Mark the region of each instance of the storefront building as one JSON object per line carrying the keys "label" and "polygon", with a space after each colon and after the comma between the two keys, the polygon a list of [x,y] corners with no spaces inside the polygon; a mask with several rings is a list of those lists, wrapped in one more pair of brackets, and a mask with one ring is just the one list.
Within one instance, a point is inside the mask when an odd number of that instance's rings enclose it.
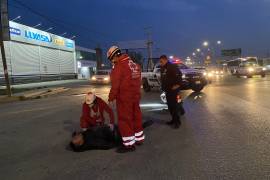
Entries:
{"label": "storefront building", "polygon": [[[11,84],[47,81],[52,80],[73,79],[77,78],[77,66],[75,50],[75,41],[43,31],[30,27],[17,23],[10,21],[10,33],[11,41],[5,42],[5,50],[8,68]],[[2,60],[0,56],[0,85],[4,83],[4,75],[3,71]]]}

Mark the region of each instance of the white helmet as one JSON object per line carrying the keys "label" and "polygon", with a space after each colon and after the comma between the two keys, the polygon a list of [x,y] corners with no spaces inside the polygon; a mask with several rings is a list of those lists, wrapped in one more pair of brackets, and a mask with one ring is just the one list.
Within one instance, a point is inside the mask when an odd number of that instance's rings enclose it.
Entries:
{"label": "white helmet", "polygon": [[95,102],[96,96],[94,93],[90,92],[88,92],[85,97],[85,103],[89,105],[93,104],[94,100]]}
{"label": "white helmet", "polygon": [[107,53],[107,58],[110,60],[112,60],[114,56],[114,55],[119,54],[121,54],[121,52],[120,48],[116,46],[111,46],[113,47],[110,47]]}

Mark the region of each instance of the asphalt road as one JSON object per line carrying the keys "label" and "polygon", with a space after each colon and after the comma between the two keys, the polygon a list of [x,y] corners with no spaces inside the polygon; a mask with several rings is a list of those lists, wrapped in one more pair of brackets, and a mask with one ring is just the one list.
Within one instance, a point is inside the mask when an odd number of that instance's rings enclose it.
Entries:
{"label": "asphalt road", "polygon": [[62,94],[43,99],[5,104],[0,105],[0,180],[23,179],[59,179],[63,180],[88,179],[113,179],[120,180],[135,179],[234,179],[255,179],[262,180],[270,179],[270,77],[249,79],[230,77],[217,78],[213,83],[205,88],[202,93],[196,94],[186,90],[183,94],[185,98],[184,105],[187,112],[182,119],[182,127],[178,130],[174,130],[164,124],[170,117],[167,111],[163,110],[166,106],[160,103],[158,90],[143,95],[141,103],[144,121],[154,121],[152,125],[145,130],[146,140],[144,145],[137,148],[135,152],[126,154],[116,154],[115,149],[104,151],[91,151],[80,153],[74,153],[66,148],[71,136],[71,132],[79,128],[79,119],[84,93],[90,90],[94,91],[103,98],[107,99],[109,86],[96,86],[85,83],[66,85],[72,89]]}

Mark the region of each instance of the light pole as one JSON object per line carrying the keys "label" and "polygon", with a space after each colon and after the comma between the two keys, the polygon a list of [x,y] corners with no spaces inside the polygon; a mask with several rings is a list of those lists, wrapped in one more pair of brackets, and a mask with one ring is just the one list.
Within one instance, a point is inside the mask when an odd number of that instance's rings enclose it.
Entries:
{"label": "light pole", "polygon": [[43,24],[39,23],[34,26],[32,27],[34,28],[38,27],[42,25]]}
{"label": "light pole", "polygon": [[13,19],[10,21],[15,21],[22,18],[20,17],[22,16],[18,16]]}

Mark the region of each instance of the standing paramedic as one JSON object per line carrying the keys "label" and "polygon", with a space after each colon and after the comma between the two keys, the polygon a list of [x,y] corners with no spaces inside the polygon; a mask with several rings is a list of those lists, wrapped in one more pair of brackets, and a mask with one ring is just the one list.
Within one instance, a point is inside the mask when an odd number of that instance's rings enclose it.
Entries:
{"label": "standing paramedic", "polygon": [[160,58],[161,72],[161,83],[162,89],[166,94],[167,103],[169,111],[172,117],[172,121],[167,122],[167,124],[172,126],[173,128],[177,129],[180,127],[181,123],[179,114],[179,110],[180,110],[184,112],[182,105],[177,102],[177,97],[180,90],[180,87],[182,83],[182,74],[181,72],[176,65],[169,62],[167,56],[163,54]]}
{"label": "standing paramedic", "polygon": [[135,145],[141,145],[144,141],[144,136],[142,124],[142,115],[141,110],[139,105],[141,96],[141,71],[140,66],[133,62],[130,57],[126,54],[122,54],[120,49],[116,46],[112,46],[107,53],[107,57],[111,62],[114,65],[111,74],[111,88],[108,100],[110,104],[114,104],[114,101],[116,101],[116,105],[118,117],[118,125],[120,133],[122,138],[123,144],[117,151],[119,153],[123,153],[133,151],[135,150]]}

